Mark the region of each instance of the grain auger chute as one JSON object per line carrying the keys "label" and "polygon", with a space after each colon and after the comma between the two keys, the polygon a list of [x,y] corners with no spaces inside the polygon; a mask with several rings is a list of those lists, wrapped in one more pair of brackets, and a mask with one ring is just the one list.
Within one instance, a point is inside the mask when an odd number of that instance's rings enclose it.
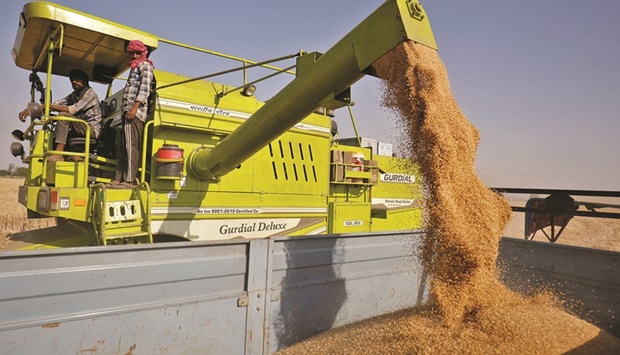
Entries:
{"label": "grain auger chute", "polygon": [[408,0],[393,0],[386,2],[324,54],[311,53],[298,58],[296,78],[225,139],[212,149],[196,149],[188,156],[188,172],[199,179],[211,179],[227,174],[275,138],[299,122],[318,107],[335,108],[347,105],[350,100],[349,87],[366,74],[370,74],[369,69],[373,63],[402,42],[409,40],[437,49],[428,18],[419,2]]}

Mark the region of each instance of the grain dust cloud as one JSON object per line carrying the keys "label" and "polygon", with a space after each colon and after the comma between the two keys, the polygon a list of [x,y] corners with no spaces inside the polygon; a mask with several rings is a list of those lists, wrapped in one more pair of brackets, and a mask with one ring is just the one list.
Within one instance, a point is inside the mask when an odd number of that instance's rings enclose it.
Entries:
{"label": "grain dust cloud", "polygon": [[432,276],[430,291],[431,305],[366,320],[321,334],[282,351],[288,354],[517,354],[527,353],[558,354],[569,352],[576,354],[619,353],[620,340],[596,327],[565,312],[553,295],[544,293],[528,298],[515,294],[499,281],[499,274],[496,264],[500,239],[511,214],[510,206],[502,196],[485,187],[475,172],[474,162],[479,140],[478,130],[468,121],[451,94],[447,72],[436,51],[412,42],[404,42],[374,64],[375,73],[384,80],[383,105],[397,115],[411,155],[419,166],[424,182],[424,226],[426,234],[422,253],[423,265]]}

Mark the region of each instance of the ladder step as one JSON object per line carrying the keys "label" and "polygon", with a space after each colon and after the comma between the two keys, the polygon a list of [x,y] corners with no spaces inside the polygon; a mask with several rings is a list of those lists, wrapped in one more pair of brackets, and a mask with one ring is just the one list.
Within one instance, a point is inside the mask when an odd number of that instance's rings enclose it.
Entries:
{"label": "ladder step", "polygon": [[[102,210],[98,213],[99,217],[97,223],[99,245],[115,245],[134,244],[153,243],[149,222],[149,216],[143,215],[143,198],[148,204],[148,184],[145,189],[141,188],[125,189],[117,189],[105,190],[99,186],[95,196],[105,198],[97,205]],[[148,211],[148,205],[144,209]]]}
{"label": "ladder step", "polygon": [[145,231],[138,231],[134,232],[114,233],[108,233],[103,237],[106,239],[130,238],[145,236],[148,236],[149,233]]}
{"label": "ladder step", "polygon": [[112,224],[106,224],[105,226],[106,234],[116,234],[131,233],[135,232],[144,231],[143,226],[144,226],[143,221],[133,221],[131,222],[123,222]]}
{"label": "ladder step", "polygon": [[128,200],[124,201],[109,201],[105,203],[105,223],[113,222],[135,220],[141,220],[142,218],[141,205],[139,200]]}
{"label": "ladder step", "polygon": [[128,233],[116,234],[109,234],[104,236],[104,244],[107,245],[137,244],[148,243],[152,243],[152,237],[146,232],[141,231],[141,232]]}

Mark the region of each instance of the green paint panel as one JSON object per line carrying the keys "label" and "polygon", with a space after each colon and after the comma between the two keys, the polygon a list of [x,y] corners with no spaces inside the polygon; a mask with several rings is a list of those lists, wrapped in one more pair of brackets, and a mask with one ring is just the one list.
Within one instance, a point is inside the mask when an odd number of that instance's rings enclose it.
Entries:
{"label": "green paint panel", "polygon": [[370,203],[354,202],[336,202],[329,205],[330,217],[332,223],[329,229],[329,233],[344,233],[367,232],[371,231],[370,224]]}

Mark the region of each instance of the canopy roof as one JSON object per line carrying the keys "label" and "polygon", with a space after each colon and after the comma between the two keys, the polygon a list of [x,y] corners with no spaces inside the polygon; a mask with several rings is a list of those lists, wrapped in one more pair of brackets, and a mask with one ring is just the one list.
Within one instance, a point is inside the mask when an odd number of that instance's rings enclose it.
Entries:
{"label": "canopy roof", "polygon": [[125,50],[126,46],[130,40],[138,39],[145,43],[150,53],[158,47],[158,37],[154,35],[116,23],[48,2],[33,2],[25,5],[19,19],[19,26],[12,52],[14,60],[17,66],[28,70],[41,71],[47,72],[48,52],[51,45],[58,47],[62,44],[59,50],[54,51],[54,60],[52,70],[52,74],[68,76],[71,69],[77,68],[87,73],[91,81],[102,83],[109,83],[116,77],[128,69],[130,59]]}

